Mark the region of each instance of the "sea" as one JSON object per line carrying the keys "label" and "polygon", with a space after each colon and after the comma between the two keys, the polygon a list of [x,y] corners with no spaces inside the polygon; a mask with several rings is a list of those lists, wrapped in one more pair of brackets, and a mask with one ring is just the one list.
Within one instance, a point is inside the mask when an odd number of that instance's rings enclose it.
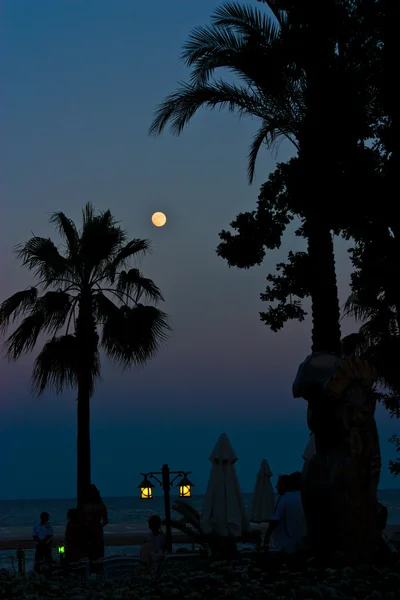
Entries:
{"label": "sea", "polygon": [[[73,507],[77,502],[73,499],[52,499],[50,500],[0,500],[0,535],[7,529],[15,527],[32,527],[38,521],[41,512],[46,511],[50,513],[50,521],[52,525],[64,525],[66,521],[66,514],[69,508]],[[119,524],[145,523],[150,515],[159,514],[163,519],[164,515],[163,496],[156,496],[150,500],[142,500],[138,497],[104,498],[104,502],[107,506],[110,523]],[[388,525],[400,524],[400,489],[394,490],[379,490],[379,500],[388,507]],[[0,569],[16,569],[15,550],[0,551]],[[141,548],[133,546],[121,547],[106,547],[105,552],[106,556],[118,553],[137,554]],[[193,495],[189,501],[193,507],[200,511],[204,501],[204,495]],[[33,565],[33,550],[26,550],[26,568],[31,569]],[[249,508],[252,496],[251,494],[243,494],[245,506]],[[173,504],[173,496],[170,500]]]}

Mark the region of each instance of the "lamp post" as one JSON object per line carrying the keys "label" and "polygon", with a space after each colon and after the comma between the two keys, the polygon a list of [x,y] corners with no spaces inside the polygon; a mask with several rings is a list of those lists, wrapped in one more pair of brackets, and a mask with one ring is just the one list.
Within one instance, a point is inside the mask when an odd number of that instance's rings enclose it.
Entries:
{"label": "lamp post", "polygon": [[180,497],[187,498],[191,496],[191,489],[195,485],[186,477],[192,472],[176,471],[170,471],[168,464],[163,464],[161,472],[140,473],[144,479],[139,486],[141,493],[141,498],[148,500],[153,498],[152,490],[154,487],[150,480],[153,479],[159,483],[163,490],[164,498],[166,532],[167,552],[172,553],[172,548],[171,513],[170,489],[175,481],[180,477],[183,477],[179,484]]}

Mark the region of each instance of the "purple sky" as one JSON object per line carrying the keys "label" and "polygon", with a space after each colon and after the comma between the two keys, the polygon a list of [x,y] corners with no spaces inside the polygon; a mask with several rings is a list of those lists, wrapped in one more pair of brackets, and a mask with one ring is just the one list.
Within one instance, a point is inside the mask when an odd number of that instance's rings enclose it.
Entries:
{"label": "purple sky", "polygon": [[[1,300],[33,282],[30,274],[18,265],[13,254],[14,245],[35,235],[54,236],[48,221],[51,212],[61,210],[79,221],[81,207],[90,199],[99,210],[109,208],[133,236],[153,239],[153,254],[143,262],[143,271],[160,286],[166,298],[165,310],[172,316],[174,331],[168,346],[144,369],[122,374],[116,368],[104,362],[103,379],[92,402],[93,480],[105,495],[136,495],[141,470],[156,470],[166,461],[174,469],[192,470],[198,493],[204,491],[209,473],[208,457],[220,433],[227,432],[239,457],[237,469],[244,492],[252,489],[261,459],[266,457],[275,475],[302,467],[301,455],[309,437],[305,421],[306,402],[291,398],[291,385],[298,366],[310,349],[310,322],[289,324],[281,333],[273,334],[259,321],[258,311],[267,309],[259,299],[269,270],[286,257],[288,249],[301,249],[303,244],[288,231],[281,250],[270,255],[262,266],[246,272],[230,269],[215,253],[219,233],[241,211],[254,208],[260,187],[278,160],[285,161],[293,152],[288,144],[281,144],[278,156],[265,152],[259,157],[256,182],[249,188],[246,176],[247,151],[257,124],[225,113],[201,112],[179,139],[167,133],[157,140],[147,137],[154,107],[188,75],[179,58],[183,44],[192,27],[206,23],[219,0],[185,1],[79,0],[4,0],[1,7],[1,72],[5,93],[2,98],[1,127],[4,142],[1,168],[0,273]],[[76,406],[73,393],[36,399],[29,396],[29,380],[33,357],[25,357],[17,364],[0,363],[0,446],[1,498],[70,497],[75,493]],[[398,426],[380,408],[377,415],[383,454],[382,488],[399,486],[386,469],[395,449],[386,441]],[[341,300],[347,297],[350,266],[344,242],[336,243]],[[153,227],[149,218],[156,209],[166,212],[169,221],[163,229]],[[44,483],[38,472],[44,467],[50,475]],[[344,323],[344,333],[352,331],[352,323]]]}

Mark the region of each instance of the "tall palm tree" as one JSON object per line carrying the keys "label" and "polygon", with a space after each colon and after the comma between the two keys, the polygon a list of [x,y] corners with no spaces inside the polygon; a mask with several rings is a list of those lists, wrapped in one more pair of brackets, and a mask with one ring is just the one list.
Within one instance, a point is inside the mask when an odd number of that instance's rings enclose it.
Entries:
{"label": "tall palm tree", "polygon": [[[347,85],[349,74],[342,66],[344,54],[351,42],[345,28],[340,26],[344,19],[342,1],[330,0],[324,3],[324,18],[322,24],[320,10],[314,15],[312,2],[305,0],[296,4],[283,0],[266,0],[270,13],[236,3],[225,3],[212,14],[210,27],[195,27],[184,47],[183,60],[192,70],[189,83],[184,83],[159,106],[149,131],[151,135],[159,135],[169,123],[173,133],[179,136],[200,107],[223,108],[260,120],[260,127],[251,144],[248,165],[249,181],[253,181],[256,159],[262,144],[271,147],[282,138],[290,140],[298,151],[299,163],[295,211],[304,221],[304,229],[315,276],[312,281],[313,350],[340,352],[340,314],[332,236],[332,215],[321,200],[321,187],[326,203],[334,202],[337,210],[338,195],[334,200],[332,185],[343,165],[338,166],[339,159],[343,162],[360,139],[367,134],[362,119],[352,117],[364,114],[362,93]],[[236,75],[239,83],[229,83],[213,76],[220,67],[227,69]],[[340,93],[345,90],[347,95],[345,111]],[[356,79],[358,65],[353,65],[351,75]],[[341,38],[341,52],[337,49]]]}
{"label": "tall palm tree", "polygon": [[113,361],[125,368],[134,365],[143,365],[156,354],[161,343],[165,341],[170,328],[167,315],[153,305],[164,300],[159,288],[137,268],[127,269],[130,263],[149,252],[149,241],[140,239],[128,240],[126,233],[115,220],[109,210],[96,214],[90,202],[83,210],[82,228],[78,230],[75,224],[61,212],[54,213],[50,219],[66,245],[62,252],[51,239],[36,236],[16,248],[18,259],[33,272],[38,281],[36,286],[15,293],[0,305],[0,328],[4,334],[9,325],[24,317],[22,321],[5,342],[6,357],[15,362],[22,354],[31,352],[42,335],[50,336],[35,360],[32,377],[33,391],[39,395],[51,387],[59,394],[69,387],[77,389],[77,496],[80,504],[91,481],[90,429],[90,401],[101,372],[100,351]]}
{"label": "tall palm tree", "polygon": [[[225,3],[212,14],[210,27],[196,27],[184,47],[183,59],[192,70],[189,83],[184,83],[159,106],[149,132],[158,136],[169,123],[174,134],[180,134],[200,107],[227,109],[257,119],[261,125],[250,146],[248,172],[250,183],[253,179],[256,157],[263,143],[270,147],[283,137],[291,141],[298,152],[290,210],[302,219],[302,231],[307,240],[310,270],[310,294],[312,302],[312,350],[340,354],[340,314],[332,233],[345,228],[359,206],[353,187],[349,193],[344,183],[346,173],[358,171],[364,142],[370,135],[369,109],[375,89],[366,85],[365,70],[369,62],[364,60],[368,45],[359,33],[358,3],[345,0],[325,0],[322,11],[318,0],[263,0],[269,9],[268,13],[237,3]],[[219,68],[226,68],[237,77],[238,83],[229,83],[213,76]],[[327,515],[317,514],[315,532],[322,529],[334,512]],[[362,541],[359,545],[360,557],[367,538],[361,522],[355,525]],[[351,539],[355,530],[349,521],[346,525],[347,538]],[[318,459],[328,451],[317,444]],[[372,520],[374,508],[371,503],[370,516]],[[318,418],[314,409],[314,424]],[[328,422],[320,417],[323,426]],[[338,450],[335,445],[329,452]]]}

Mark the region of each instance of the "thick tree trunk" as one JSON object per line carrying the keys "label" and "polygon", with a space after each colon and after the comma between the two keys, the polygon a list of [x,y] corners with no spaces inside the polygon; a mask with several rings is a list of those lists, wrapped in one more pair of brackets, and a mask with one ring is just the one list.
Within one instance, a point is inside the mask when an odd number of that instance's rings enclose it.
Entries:
{"label": "thick tree trunk", "polygon": [[308,251],[312,268],[310,288],[312,303],[312,352],[322,351],[340,354],[341,345],[340,312],[335,265],[335,259],[332,235],[328,225],[316,214],[307,216],[306,230],[308,242]]}
{"label": "thick tree trunk", "polygon": [[[377,493],[381,466],[380,459],[379,441],[374,417],[375,407],[371,394],[373,379],[371,367],[362,361],[356,364],[352,359],[346,359],[337,369],[329,387],[309,401],[308,424],[311,431],[315,434],[316,454],[307,466],[304,481],[303,501],[308,527],[309,539],[314,556],[328,562],[338,551],[348,563],[368,562],[376,555],[380,540],[377,513],[378,506]],[[312,217],[307,224],[310,257],[314,270],[311,293],[313,310],[313,350],[340,354],[339,304],[338,300],[332,237],[323,222],[318,225]]]}
{"label": "thick tree trunk", "polygon": [[347,358],[338,367],[326,393],[309,404],[308,415],[308,426],[315,432],[316,454],[309,462],[304,472],[304,482],[303,499],[311,544],[315,556],[328,560],[338,551],[349,563],[368,562],[376,556],[381,542],[381,532],[379,528],[377,491],[380,477],[381,461],[378,434],[374,417],[375,403],[371,390],[375,373],[368,363],[360,359]]}
{"label": "thick tree trunk", "polygon": [[300,145],[299,157],[300,161],[300,178],[298,192],[301,196],[299,205],[303,207],[305,220],[304,231],[307,238],[311,269],[310,292],[312,303],[312,352],[322,351],[336,353],[340,353],[340,309],[338,296],[333,243],[330,223],[334,198],[331,197],[330,182],[335,173],[335,133],[332,129],[331,99],[333,91],[332,79],[334,75],[330,67],[335,46],[331,37],[332,19],[334,19],[334,2],[325,2],[326,14],[321,22],[319,2],[315,0],[303,6],[304,13],[303,20],[308,31],[304,38],[305,69],[307,81],[306,96],[306,112],[303,127],[299,137]]}
{"label": "thick tree trunk", "polygon": [[[377,523],[377,487],[380,469],[380,455],[370,391],[372,384],[369,367],[364,363],[355,376],[351,368],[336,373],[336,387],[331,391],[323,390],[309,402],[308,423],[310,430],[315,434],[316,454],[308,463],[304,475],[303,500],[312,552],[316,558],[330,560],[335,552],[340,552],[348,562],[362,562],[370,559],[376,550],[379,538]],[[331,196],[331,182],[335,181],[337,160],[341,141],[340,123],[335,122],[332,110],[332,100],[336,95],[332,66],[334,52],[334,17],[328,19],[328,9],[323,22],[316,2],[310,2],[307,18],[309,46],[304,49],[308,59],[306,67],[307,83],[307,112],[301,141],[302,183],[299,190],[307,201],[305,213],[305,233],[307,237],[312,274],[310,285],[313,319],[312,350],[340,354],[340,315],[330,218],[334,213],[336,198]],[[330,2],[323,8],[334,10],[334,3]],[[344,144],[353,143],[344,135]]]}

